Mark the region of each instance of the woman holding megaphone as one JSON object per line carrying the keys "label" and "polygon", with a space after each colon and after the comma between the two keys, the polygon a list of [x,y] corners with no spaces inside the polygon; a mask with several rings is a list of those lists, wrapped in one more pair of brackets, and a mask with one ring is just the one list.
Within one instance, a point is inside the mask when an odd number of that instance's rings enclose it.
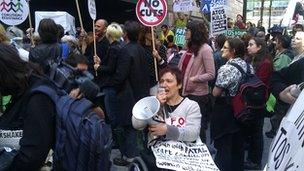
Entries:
{"label": "woman holding megaphone", "polygon": [[[199,137],[200,130],[201,124],[201,114],[200,109],[198,103],[186,97],[181,97],[182,83],[182,73],[178,68],[174,67],[166,67],[161,71],[160,76],[160,90],[156,97],[161,104],[160,109],[154,117],[154,121],[158,120],[158,122],[148,123],[146,131],[148,136],[148,147],[141,153],[144,160],[149,156],[149,161],[145,161],[149,169],[152,168],[156,168],[155,159],[151,151],[150,146],[153,145],[156,140],[164,140],[162,141],[170,140],[188,142],[192,142],[196,141]],[[138,121],[135,117],[133,112],[132,124],[135,129],[143,129],[142,125],[135,123]]]}

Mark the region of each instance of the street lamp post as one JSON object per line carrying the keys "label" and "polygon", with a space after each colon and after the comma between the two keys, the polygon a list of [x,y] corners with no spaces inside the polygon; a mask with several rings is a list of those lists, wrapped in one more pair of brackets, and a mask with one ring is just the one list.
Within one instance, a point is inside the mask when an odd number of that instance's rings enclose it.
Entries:
{"label": "street lamp post", "polygon": [[264,8],[264,4],[265,0],[261,0],[261,4],[260,15],[260,21],[263,26],[263,16]]}
{"label": "street lamp post", "polygon": [[271,26],[271,22],[272,10],[272,0],[270,0],[269,11],[269,23],[268,28],[272,27]]}

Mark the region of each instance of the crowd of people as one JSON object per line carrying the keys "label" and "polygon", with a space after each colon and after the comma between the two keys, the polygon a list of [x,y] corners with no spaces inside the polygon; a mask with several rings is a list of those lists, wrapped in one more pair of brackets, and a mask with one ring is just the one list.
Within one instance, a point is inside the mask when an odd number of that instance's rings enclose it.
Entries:
{"label": "crowd of people", "polygon": [[[203,142],[212,141],[217,151],[215,158],[215,163],[221,171],[232,171],[248,169],[261,169],[262,165],[264,116],[271,117],[272,129],[265,134],[270,138],[274,137],[281,121],[290,105],[297,99],[291,95],[290,91],[295,85],[304,81],[304,30],[302,25],[296,25],[291,35],[287,35],[281,27],[275,26],[268,30],[269,36],[263,27],[254,27],[251,23],[243,24],[243,17],[239,15],[235,24],[239,29],[247,29],[247,33],[239,37],[229,38],[222,34],[210,39],[207,25],[201,21],[193,20],[186,23],[185,46],[179,46],[174,43],[175,32],[167,25],[162,25],[160,34],[152,35],[151,28],[141,25],[135,21],[128,21],[123,24],[109,23],[104,19],[97,20],[95,24],[95,35],[80,29],[77,35],[66,35],[62,26],[57,24],[51,19],[42,19],[40,23],[32,45],[29,37],[16,27],[5,29],[0,25],[0,94],[10,101],[3,106],[4,111],[0,118],[0,130],[21,131],[22,135],[12,147],[17,149],[10,166],[10,170],[36,170],[43,166],[49,150],[53,148],[56,140],[54,136],[56,111],[53,102],[45,94],[39,93],[27,97],[34,85],[44,84],[45,80],[54,78],[54,64],[63,62],[81,72],[87,72],[86,77],[91,77],[100,90],[104,95],[103,103],[99,104],[105,114],[106,121],[111,127],[113,135],[113,148],[118,148],[122,155],[113,159],[115,165],[128,165],[134,157],[151,155],[151,149],[144,144],[145,138],[148,134],[161,137],[166,140],[193,142],[200,138]],[[233,114],[231,100],[237,93],[243,78],[242,73],[231,64],[237,65],[251,74],[255,74],[267,87],[269,91],[277,100],[274,111],[260,110],[258,115],[250,125],[245,125],[237,121]],[[162,106],[161,114],[163,121],[140,131],[132,127],[132,109],[135,103],[141,99],[150,95],[154,87],[160,87],[165,90],[155,94]],[[81,98],[79,87],[64,89],[72,97]],[[207,139],[206,130],[210,125],[211,139]],[[157,170],[154,162],[146,165]],[[96,54],[94,48],[94,37],[96,41]],[[89,96],[82,92],[83,96],[91,100]],[[6,145],[0,142],[0,149]],[[243,157],[247,150],[247,158]],[[15,37],[9,37],[11,32]]]}

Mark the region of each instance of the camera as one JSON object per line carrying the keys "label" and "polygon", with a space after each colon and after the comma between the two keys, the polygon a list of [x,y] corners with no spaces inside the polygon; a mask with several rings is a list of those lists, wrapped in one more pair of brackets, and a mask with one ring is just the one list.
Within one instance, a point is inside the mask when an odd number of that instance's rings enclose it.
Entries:
{"label": "camera", "polygon": [[92,81],[94,78],[92,74],[87,71],[80,71],[68,64],[62,61],[63,62],[54,63],[51,65],[50,66],[49,76],[52,81],[60,88],[64,90],[68,93],[72,90],[79,87],[82,84],[86,81]]}

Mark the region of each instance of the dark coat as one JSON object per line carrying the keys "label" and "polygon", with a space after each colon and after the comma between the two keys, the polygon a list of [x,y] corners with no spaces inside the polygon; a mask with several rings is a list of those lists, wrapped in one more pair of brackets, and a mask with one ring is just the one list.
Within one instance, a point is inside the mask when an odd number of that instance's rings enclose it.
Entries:
{"label": "dark coat", "polygon": [[29,61],[36,63],[38,63],[42,68],[44,72],[44,73],[48,74],[50,68],[50,64],[54,62],[61,57],[61,48],[59,44],[57,43],[53,43],[55,44],[40,44],[29,50]]}
{"label": "dark coat", "polygon": [[117,89],[118,90],[117,95],[118,101],[120,105],[120,115],[118,118],[118,123],[123,126],[127,125],[131,125],[132,108],[137,101],[144,97],[149,96],[149,70],[146,58],[145,57],[145,51],[142,46],[135,42],[129,42],[122,48],[118,56],[117,61],[117,66],[116,71],[112,78],[112,81]]}
{"label": "dark coat", "polygon": [[302,82],[304,82],[304,58],[302,58],[286,67],[278,71],[274,72],[270,80],[270,87],[272,92],[277,99],[278,99],[280,92],[281,92],[287,87],[293,84],[298,84]]}
{"label": "dark coat", "polygon": [[118,42],[116,41],[111,44],[110,45],[107,51],[107,53],[106,55],[101,62],[101,66],[97,69],[97,78],[96,80],[98,85],[103,88],[104,87],[112,87],[114,86],[111,78],[115,74],[117,63],[117,58],[121,49],[121,44]]}
{"label": "dark coat", "polygon": [[[109,46],[109,42],[106,37],[105,37],[100,40],[101,41],[96,42],[96,52],[97,56],[101,59],[101,64],[103,61],[103,57],[104,59],[107,54],[107,53]],[[84,55],[87,57],[88,61],[88,71],[93,75],[97,75],[95,74],[94,65],[94,57],[93,59],[94,53],[94,44],[93,42],[87,46],[86,50]]]}

